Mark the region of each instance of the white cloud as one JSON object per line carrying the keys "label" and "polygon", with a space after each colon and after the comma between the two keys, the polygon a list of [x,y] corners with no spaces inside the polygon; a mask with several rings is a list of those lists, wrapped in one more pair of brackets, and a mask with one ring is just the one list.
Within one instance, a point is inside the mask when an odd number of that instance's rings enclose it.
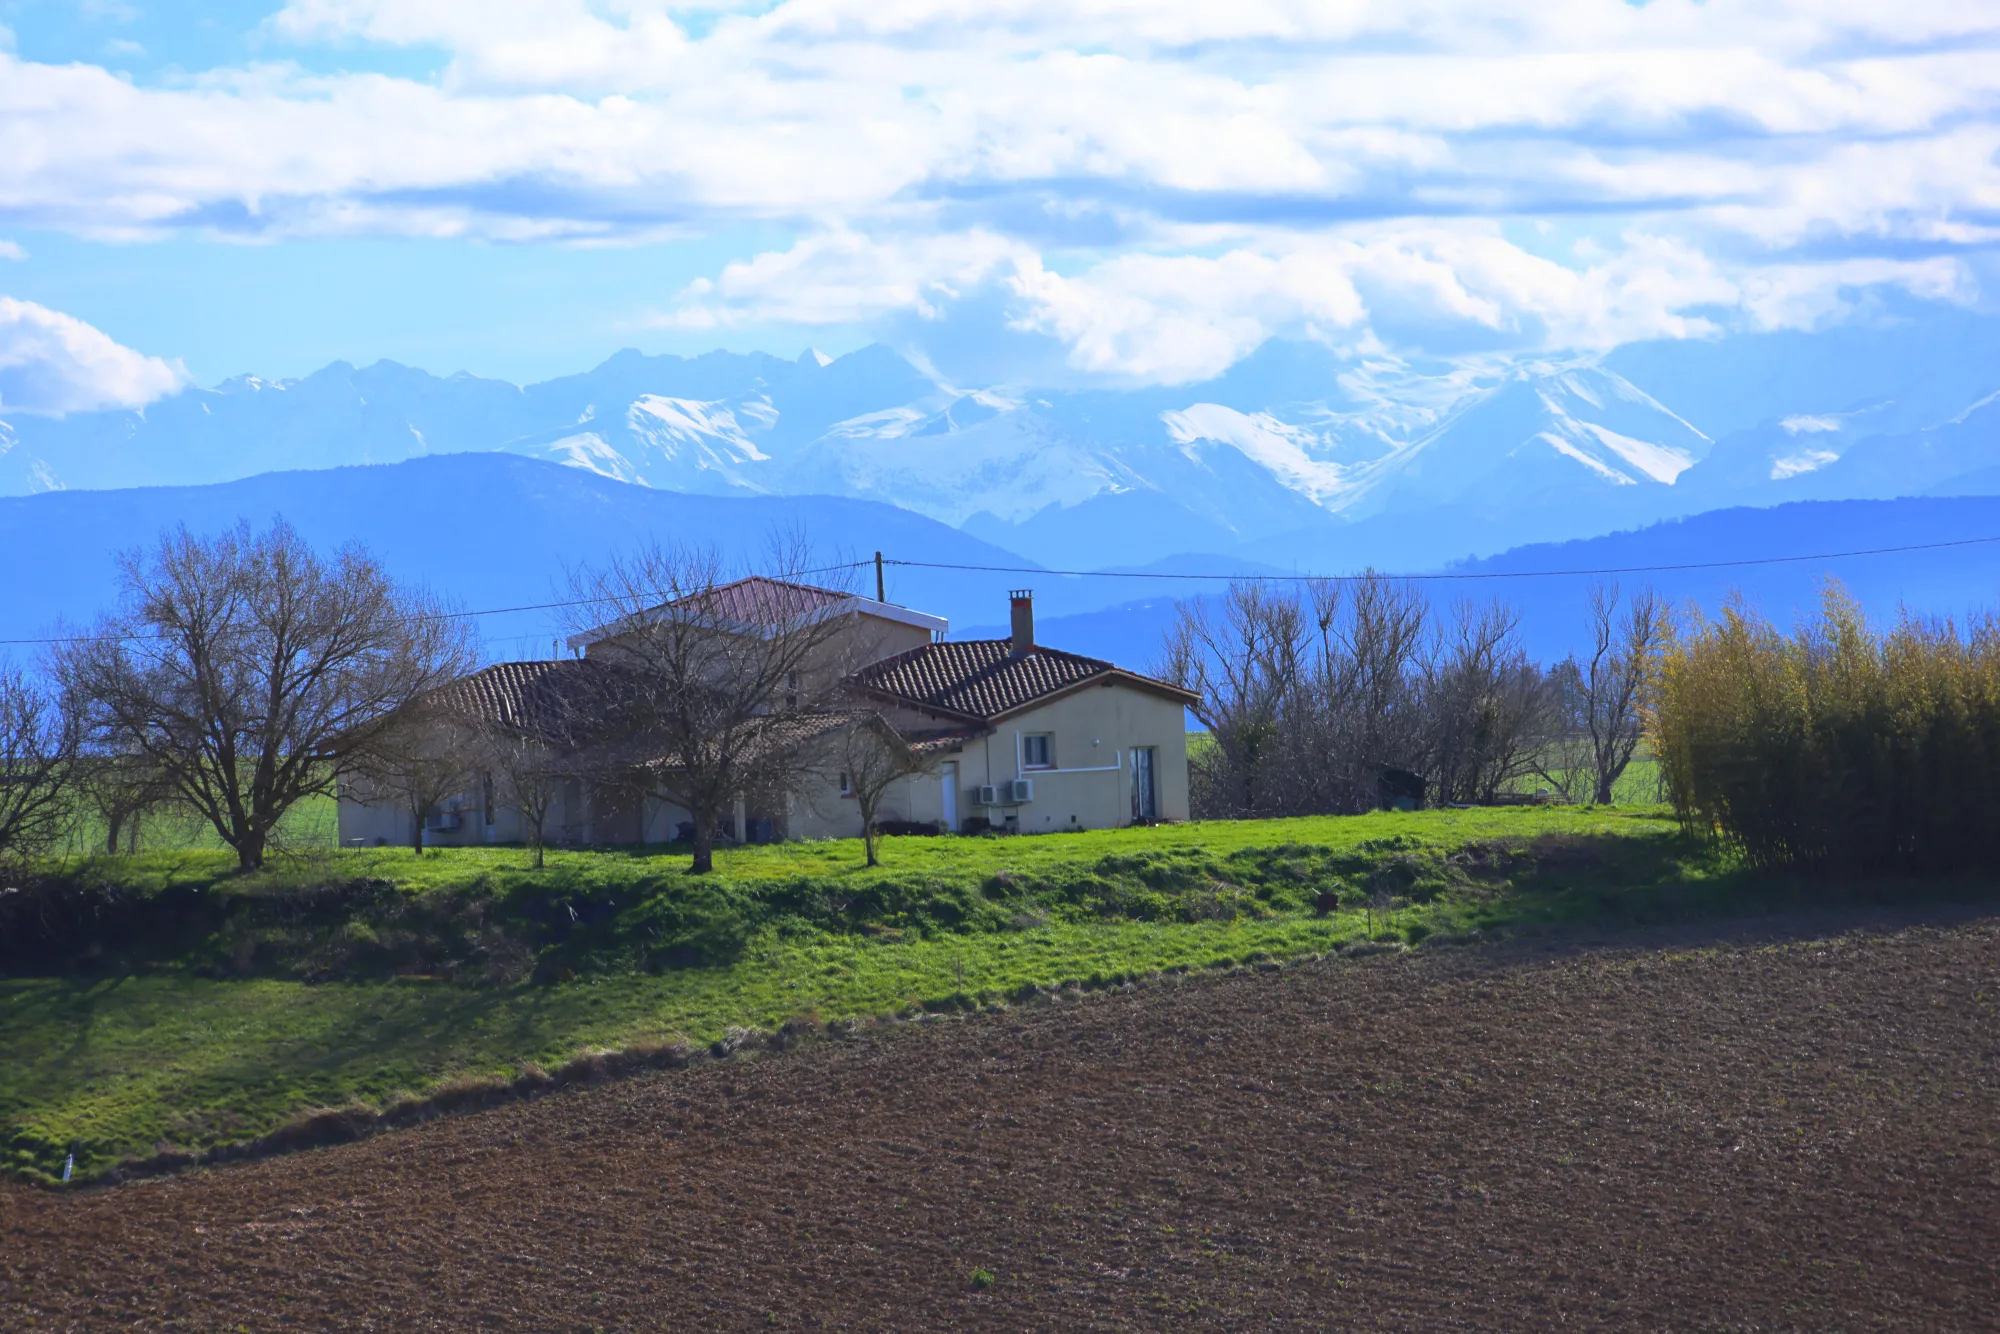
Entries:
{"label": "white cloud", "polygon": [[1759,268],[1744,278],[1743,305],[1757,327],[1764,329],[1812,329],[1842,317],[1855,293],[1872,288],[1897,288],[1921,299],[1969,304],[1977,297],[1977,283],[1964,263],[1953,257],[1934,257],[1921,260],[1905,261],[1869,258],[1809,264],[1768,265]]}
{"label": "white cloud", "polygon": [[0,259],[15,261],[25,261],[27,257],[27,251],[17,243],[10,240],[0,239]]}
{"label": "white cloud", "polygon": [[1195,380],[1216,374],[1269,337],[1282,335],[1351,342],[1359,325],[1410,345],[1526,351],[1597,349],[1638,338],[1702,336],[1715,330],[1710,320],[1686,313],[1690,307],[1737,304],[1739,289],[1702,256],[1672,241],[1633,235],[1617,255],[1578,270],[1526,252],[1496,235],[1431,229],[1358,241],[1276,237],[1265,251],[1235,250],[1217,257],[1120,258],[1069,279],[1029,266],[1013,282],[1025,305],[1017,322],[1057,336],[1072,348],[1071,363],[1080,369],[1169,382]]}
{"label": "white cloud", "polygon": [[1052,334],[1071,348],[1070,361],[1077,369],[1166,382],[1183,382],[1215,375],[1279,330],[1327,334],[1357,326],[1365,312],[1341,255],[1313,249],[1277,257],[1238,249],[1216,258],[1129,256],[1111,260],[1073,279],[1032,264],[1010,281],[1024,305],[1015,326]]}
{"label": "white cloud", "polygon": [[139,407],[179,389],[187,379],[180,364],[148,356],[123,346],[86,322],[31,302],[0,296],[0,410],[53,414],[121,407]]}
{"label": "white cloud", "polygon": [[882,244],[845,230],[808,237],[787,251],[766,252],[749,261],[727,265],[717,279],[700,279],[679,293],[676,308],[655,322],[664,327],[702,328],[781,323],[809,325],[854,324],[905,310],[925,319],[936,318],[942,305],[986,281],[1002,268],[1033,261],[1033,254],[1018,244],[987,232],[919,237],[899,244]]}
{"label": "white cloud", "polygon": [[[1827,319],[1859,284],[1964,300],[1967,280],[1949,252],[2000,240],[2000,5],[1947,0],[1514,0],[795,0],[724,5],[697,24],[680,0],[290,0],[264,27],[265,50],[334,43],[366,67],[369,47],[438,49],[446,61],[436,81],[362,72],[322,75],[277,62],[146,84],[85,64],[43,65],[0,52],[0,222],[132,238],[190,229],[248,237],[373,234],[612,244],[773,222],[807,238],[696,283],[660,318],[679,327],[844,323],[903,312],[927,319],[967,289],[1005,291],[1015,327],[1059,338],[1077,369],[1162,379],[1204,374],[1274,332],[1443,338],[1454,346],[1599,347],[1630,337],[1703,335],[1713,307],[1763,326]],[[1589,220],[1605,249],[1561,263],[1503,240],[1501,219]],[[1911,265],[1911,243],[1943,255]]]}
{"label": "white cloud", "polygon": [[1523,354],[1605,350],[1631,340],[1713,336],[1722,318],[1756,329],[1813,328],[1841,317],[1869,289],[1896,288],[1922,299],[1966,303],[1977,295],[1971,272],[1955,257],[1724,266],[1680,239],[1632,229],[1607,243],[1585,238],[1572,265],[1529,252],[1482,223],[1451,227],[1379,228],[1357,238],[1266,231],[1218,254],[1123,254],[1068,272],[1052,268],[1037,250],[991,232],[900,236],[877,240],[845,229],[809,236],[785,250],[766,252],[687,286],[656,325],[686,329],[867,324],[898,313],[937,321],[956,303],[998,297],[1012,331],[1045,335],[1063,345],[1070,368],[1092,375],[1182,384],[1214,376],[1272,336],[1306,338],[1355,347],[1386,341],[1410,350]]}
{"label": "white cloud", "polygon": [[[881,213],[943,196],[995,227],[1017,188],[1060,201],[1106,201],[1165,216],[1258,222],[1274,207],[1316,207],[1332,218],[1595,209],[1709,211],[1708,223],[1769,239],[1856,221],[1891,234],[1989,204],[1995,167],[1976,152],[2000,101],[2000,10],[1914,0],[1886,18],[1867,4],[1557,0],[1546,3],[1167,3],[1001,0],[969,5],[792,0],[759,15],[726,15],[694,36],[662,0],[295,0],[268,22],[274,41],[442,47],[450,62],[441,84],[364,73],[316,77],[282,64],[211,72],[172,86],[136,85],[89,66],[0,60],[0,127],[12,150],[0,165],[0,215],[105,232],[195,225],[264,234],[389,231],[524,238],[646,236],[665,226],[715,228],[747,214],[861,227]],[[1870,153],[1872,190],[1816,191],[1821,166],[1852,180],[1843,152]]]}

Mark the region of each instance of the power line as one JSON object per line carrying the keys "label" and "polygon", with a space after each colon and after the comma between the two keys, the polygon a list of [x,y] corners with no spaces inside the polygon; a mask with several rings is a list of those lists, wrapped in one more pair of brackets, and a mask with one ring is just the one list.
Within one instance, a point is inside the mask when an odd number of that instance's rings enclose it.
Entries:
{"label": "power line", "polygon": [[1562,570],[1453,572],[1323,575],[1174,573],[1155,571],[1091,571],[957,564],[885,559],[887,565],[958,571],[1119,579],[1151,579],[1185,581],[1349,583],[1375,578],[1395,582],[1583,577],[1704,570],[1809,562],[2000,543],[2000,536],[1940,542],[1803,555],[1661,565]]}
{"label": "power line", "polygon": [[[1375,578],[1396,582],[1476,581],[1592,577],[1754,567],[1949,549],[2000,543],[2000,536],[1799,555],[1654,565],[1559,570],[1446,572],[1399,574],[1282,574],[1135,572],[1051,569],[1031,566],[997,566],[881,558],[881,565],[947,571],[1089,578],[1219,582],[1353,583]],[[496,608],[430,613],[410,618],[417,621],[465,619],[585,606],[605,599],[585,598]],[[0,646],[46,645],[83,642],[126,641],[154,638],[150,635],[97,636],[83,635],[0,640]],[[787,573],[796,577],[857,569],[876,563],[870,559]]]}
{"label": "power line", "polygon": [[[433,620],[471,620],[476,616],[511,616],[517,612],[552,612],[573,606],[589,606],[595,602],[608,602],[608,598],[571,598],[565,602],[525,602],[519,606],[487,606],[475,612],[428,612],[403,618],[412,622],[429,622]],[[121,644],[135,640],[155,640],[157,634],[59,634],[53,638],[33,640],[0,640],[0,646],[11,644]],[[837,566],[819,566],[813,570],[788,570],[788,577],[803,578],[809,574],[833,574],[838,570],[853,570],[874,564],[874,560],[850,560]],[[657,587],[649,596],[665,599],[671,592]],[[511,638],[541,638],[517,634]]]}

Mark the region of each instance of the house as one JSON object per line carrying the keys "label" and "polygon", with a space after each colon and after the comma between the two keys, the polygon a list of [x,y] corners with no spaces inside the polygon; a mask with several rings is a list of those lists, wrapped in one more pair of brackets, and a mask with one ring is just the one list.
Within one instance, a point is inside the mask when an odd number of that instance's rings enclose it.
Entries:
{"label": "house", "polygon": [[[1054,832],[1188,818],[1188,780],[1184,711],[1195,697],[1175,686],[1099,660],[1036,644],[1031,592],[1013,593],[1009,639],[949,641],[944,620],[889,603],[786,581],[750,578],[694,594],[702,625],[719,635],[750,634],[777,617],[820,616],[839,627],[800,673],[839,672],[841,709],[779,715],[759,744],[807,747],[865,725],[907,749],[908,761],[877,802],[877,824],[907,823],[954,831]],[[666,842],[685,835],[689,814],[629,781],[635,770],[660,761],[622,711],[636,672],[628,624],[616,621],[571,639],[572,660],[496,664],[447,686],[432,701],[465,726],[534,753],[546,783],[542,837],[548,843],[625,844]],[[860,804],[837,763],[801,767],[787,791],[742,796],[726,817],[724,835],[737,841],[859,836]],[[426,817],[425,841],[435,846],[528,841],[532,816],[505,798],[493,772],[466,772],[462,792],[443,798]],[[380,784],[357,778],[342,784],[339,835],[349,845],[410,843],[414,833],[410,802],[394,800]],[[669,604],[685,615],[692,600]]]}
{"label": "house", "polygon": [[[855,673],[856,684],[898,732],[934,756],[934,771],[914,777],[886,803],[881,817],[958,829],[992,827],[1021,832],[1117,827],[1137,822],[1189,818],[1185,710],[1196,698],[1176,686],[1095,659],[1036,644],[1031,592],[1013,592],[1009,640],[937,641],[882,658]],[[850,818],[827,832],[858,833],[858,821]]]}

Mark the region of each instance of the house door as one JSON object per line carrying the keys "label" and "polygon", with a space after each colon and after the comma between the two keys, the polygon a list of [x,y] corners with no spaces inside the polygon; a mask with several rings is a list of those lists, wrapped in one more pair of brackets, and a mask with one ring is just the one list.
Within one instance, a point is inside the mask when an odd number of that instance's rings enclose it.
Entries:
{"label": "house door", "polygon": [[1131,752],[1131,774],[1132,818],[1136,821],[1158,819],[1158,810],[1154,770],[1155,748],[1133,748]]}
{"label": "house door", "polygon": [[957,798],[957,784],[958,768],[956,762],[947,762],[942,767],[942,819],[945,832],[952,833],[957,832],[958,821]]}

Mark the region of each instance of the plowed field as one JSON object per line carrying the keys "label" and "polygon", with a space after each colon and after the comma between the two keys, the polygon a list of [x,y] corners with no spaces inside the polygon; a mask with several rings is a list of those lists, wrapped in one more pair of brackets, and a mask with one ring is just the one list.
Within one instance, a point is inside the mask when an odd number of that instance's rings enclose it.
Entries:
{"label": "plowed field", "polygon": [[1656,937],[1593,949],[1489,951],[1338,961],[1057,1002],[636,1078],[285,1159],[72,1195],[0,1189],[0,1327],[131,1329],[1253,1328],[1992,1329],[2000,1319],[2000,923],[1986,919],[1790,943],[1694,947]]}

